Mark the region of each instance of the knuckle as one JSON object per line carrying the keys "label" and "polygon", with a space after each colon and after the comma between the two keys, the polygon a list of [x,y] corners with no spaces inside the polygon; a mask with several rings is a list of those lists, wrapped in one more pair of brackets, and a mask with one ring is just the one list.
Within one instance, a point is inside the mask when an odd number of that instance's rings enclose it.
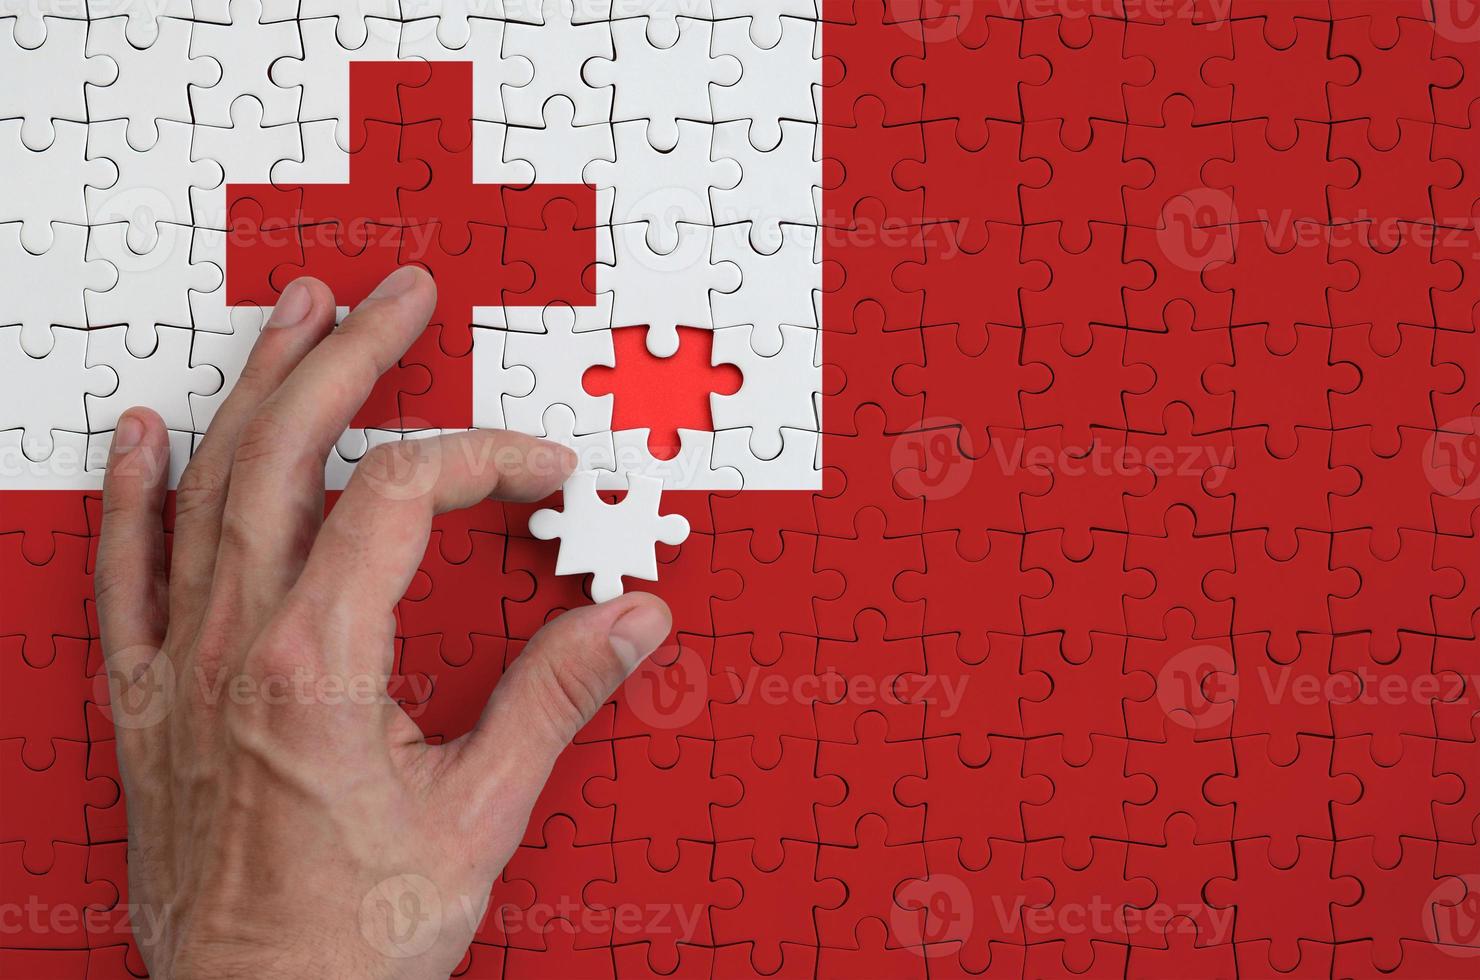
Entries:
{"label": "knuckle", "polygon": [[302,663],[305,657],[321,645],[324,630],[322,609],[300,599],[291,592],[282,602],[278,612],[260,638],[264,654],[274,660],[281,662]]}
{"label": "knuckle", "polygon": [[594,717],[607,698],[608,690],[600,671],[580,658],[557,658],[542,662],[537,690],[540,705],[562,743],[566,742]]}
{"label": "knuckle", "polygon": [[402,481],[413,478],[426,462],[424,447],[414,440],[403,441],[399,440],[379,444],[371,448],[360,461],[355,470],[356,478],[362,483],[383,484],[386,480]]}
{"label": "knuckle", "polygon": [[113,562],[100,560],[93,576],[94,597],[97,604],[100,618],[107,619],[106,611],[114,608],[113,598],[123,589],[137,580],[137,576],[117,567]]}
{"label": "knuckle", "polygon": [[252,664],[255,672],[260,676],[280,676],[287,675],[300,668],[310,660],[305,654],[305,647],[290,636],[282,634],[275,634],[264,639],[252,653]]}
{"label": "knuckle", "polygon": [[238,437],[233,459],[237,464],[254,462],[281,454],[288,432],[286,427],[271,409],[263,409],[256,413],[244,423]]}
{"label": "knuckle", "polygon": [[[326,691],[347,689],[356,679],[343,668],[333,669],[324,664],[320,652],[323,642],[318,632],[309,625],[280,619],[272,624],[248,649],[239,669],[250,679],[252,689],[260,699],[262,707],[283,710],[295,708],[310,709],[333,706],[341,701]],[[321,685],[331,681],[335,686],[332,690]]]}
{"label": "knuckle", "polygon": [[197,632],[190,643],[190,665],[198,676],[210,680],[218,680],[219,676],[234,659],[235,644],[230,639],[232,632],[229,627],[219,626],[214,617],[207,620]]}
{"label": "knuckle", "polygon": [[219,547],[222,555],[232,555],[250,554],[257,550],[261,543],[262,535],[260,523],[235,507],[227,507],[221,512],[219,538]]}
{"label": "knuckle", "polygon": [[398,440],[396,441],[377,444],[367,452],[361,463],[370,463],[370,469],[380,471],[395,469],[407,466],[416,466],[418,462],[418,455],[411,444]]}
{"label": "knuckle", "polygon": [[181,476],[176,489],[176,519],[189,518],[203,508],[218,506],[224,496],[226,482],[218,467],[207,461],[207,456],[197,454],[186,467]]}

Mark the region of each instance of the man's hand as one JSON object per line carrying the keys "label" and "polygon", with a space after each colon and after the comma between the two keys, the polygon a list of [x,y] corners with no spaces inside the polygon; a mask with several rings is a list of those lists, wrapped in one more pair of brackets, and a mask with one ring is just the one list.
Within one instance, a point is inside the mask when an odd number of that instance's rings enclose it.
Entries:
{"label": "man's hand", "polygon": [[637,664],[666,638],[672,620],[660,599],[638,593],[567,613],[541,630],[498,683],[474,732],[446,745],[431,745],[385,690],[393,656],[394,610],[424,555],[433,515],[489,498],[533,502],[559,488],[575,462],[565,448],[505,431],[480,431],[377,446],[362,460],[329,518],[323,518],[325,458],[377,380],[422,332],[435,305],[435,286],[422,271],[405,267],[393,274],[335,330],[333,297],[322,283],[304,278],[289,286],[179,483],[171,567],[161,522],[169,449],[162,420],[148,410],[131,410],[118,424],[106,479],[96,592],[129,819],[129,887],[135,933],[154,977],[448,977],[471,939],[492,884],[521,839],[529,813],[558,754]]}

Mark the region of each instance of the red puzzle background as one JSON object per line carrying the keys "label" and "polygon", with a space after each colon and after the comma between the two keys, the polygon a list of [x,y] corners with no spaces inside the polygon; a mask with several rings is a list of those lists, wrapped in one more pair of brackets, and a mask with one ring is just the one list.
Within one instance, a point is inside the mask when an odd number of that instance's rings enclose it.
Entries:
{"label": "red puzzle background", "polygon": [[[1480,37],[1472,4],[1421,0],[1200,0],[1084,9],[1076,3],[863,4],[824,4],[825,486],[821,493],[668,494],[697,532],[666,553],[656,590],[675,608],[674,641],[581,736],[556,772],[460,974],[467,976],[943,976],[985,972],[994,976],[1474,976],[1480,955],[1480,729],[1474,708],[1480,597],[1480,341],[1476,338]],[[127,977],[143,969],[125,928],[124,823],[107,716],[93,701],[100,661],[88,578],[99,522],[95,493],[6,493],[0,518],[5,634],[0,640],[0,876],[9,912],[0,936],[0,977]],[[441,520],[400,616],[397,693],[432,738],[463,732],[521,644],[556,611],[584,602],[578,581],[553,577],[554,546],[526,536],[526,510],[488,505]]]}

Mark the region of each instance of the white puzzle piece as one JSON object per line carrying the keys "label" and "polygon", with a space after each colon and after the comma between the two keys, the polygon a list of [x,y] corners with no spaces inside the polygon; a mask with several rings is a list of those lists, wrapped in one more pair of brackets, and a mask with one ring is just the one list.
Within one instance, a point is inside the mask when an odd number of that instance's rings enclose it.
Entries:
{"label": "white puzzle piece", "polygon": [[740,287],[732,292],[718,292],[712,296],[713,320],[716,329],[747,325],[753,327],[752,344],[758,353],[769,356],[782,349],[782,328],[790,325],[818,329],[817,305],[821,290],[819,273],[820,251],[817,229],[809,225],[785,225],[780,227],[781,247],[770,254],[757,251],[750,243],[751,225],[744,223],[715,229],[714,260],[733,262],[741,271]]}
{"label": "white puzzle piece", "polygon": [[817,429],[813,397],[820,389],[819,331],[789,325],[780,328],[783,342],[779,351],[766,357],[755,351],[752,338],[754,327],[743,326],[721,329],[714,332],[712,356],[713,364],[732,363],[741,369],[745,381],[733,395],[710,394],[711,412],[716,430],[749,427],[752,432],[750,448],[758,458],[772,459],[781,452],[783,429]]}
{"label": "white puzzle piece", "polygon": [[54,327],[85,328],[88,324],[85,297],[88,290],[107,290],[117,282],[117,270],[107,262],[87,255],[88,229],[77,225],[56,224],[51,249],[35,255],[23,247],[18,224],[0,225],[0,295],[6,298],[0,310],[0,324],[18,324],[20,329],[18,339],[23,349],[33,357],[44,357],[55,342]]}
{"label": "white puzzle piece", "polygon": [[86,433],[88,429],[84,398],[106,396],[118,388],[118,373],[109,366],[87,363],[88,332],[84,330],[55,328],[50,348],[37,357],[22,347],[20,326],[0,326],[0,370],[7,382],[0,385],[0,430],[21,431],[22,447],[27,459],[45,460],[52,454],[56,432]]}
{"label": "white puzzle piece", "polygon": [[[595,182],[596,174],[587,172],[604,163],[616,161],[614,127],[605,122],[581,125],[576,122],[576,106],[568,95],[555,95],[545,102],[541,126],[509,125],[505,131],[502,158],[506,165],[522,164],[527,170],[516,183],[540,179],[551,182]],[[480,127],[494,124],[475,123],[475,141]],[[477,176],[482,181],[496,178]]]}
{"label": "white puzzle piece", "polygon": [[612,395],[588,395],[581,382],[586,370],[594,366],[615,367],[615,355],[610,330],[578,331],[578,317],[570,306],[556,305],[543,310],[543,332],[511,331],[505,334],[503,365],[506,369],[523,367],[534,381],[525,395],[507,394],[503,396],[504,417],[510,427],[526,432],[535,432],[541,428],[546,410],[553,405],[560,404],[569,407],[576,417],[576,432],[584,433],[611,430]]}
{"label": "white puzzle piece", "polygon": [[[753,146],[749,122],[731,122],[715,126],[713,152],[715,158],[734,160],[745,177],[734,188],[714,190],[712,198],[716,224],[749,222],[751,230],[751,242],[757,251],[769,254],[781,246],[781,226],[785,224],[818,225],[820,220],[817,200],[820,194],[820,155],[817,148],[818,127],[812,123],[784,121],[780,125],[782,136],[777,147],[763,152]],[[796,177],[805,173],[816,173],[818,180],[810,186]]]}
{"label": "white puzzle piece", "polygon": [[157,22],[154,39],[146,46],[136,46],[130,33],[138,21],[131,17],[112,17],[90,22],[87,32],[87,52],[108,57],[118,66],[117,77],[105,84],[90,84],[86,91],[87,117],[94,122],[123,119],[128,143],[139,150],[149,150],[159,138],[157,123],[161,120],[190,124],[190,86],[212,86],[220,79],[220,64],[211,57],[190,57],[190,22],[166,18]]}
{"label": "white puzzle piece", "polygon": [[115,82],[119,75],[118,65],[113,59],[93,51],[87,43],[87,21],[49,18],[45,42],[37,47],[27,47],[15,39],[16,21],[0,22],[0,118],[22,118],[21,139],[27,148],[39,151],[51,145],[55,137],[54,120],[86,124],[88,117],[85,96],[87,86],[106,86]]}
{"label": "white puzzle piece", "polygon": [[520,398],[531,395],[534,389],[536,375],[530,367],[520,364],[506,366],[506,341],[510,334],[503,330],[475,326],[472,331],[474,384],[473,423],[474,427],[509,428],[504,411],[505,398]]}
{"label": "white puzzle piece", "polygon": [[663,152],[648,144],[646,122],[622,122],[611,127],[615,141],[615,161],[590,163],[584,170],[585,178],[600,188],[597,199],[598,221],[618,225],[640,223],[645,224],[648,246],[655,252],[667,254],[676,248],[682,225],[713,225],[710,198],[715,191],[735,188],[741,179],[740,167],[733,161],[712,159],[711,125],[685,120],[677,123],[678,139],[673,147]]}
{"label": "white puzzle piece", "polygon": [[709,92],[711,85],[732,85],[741,77],[741,63],[730,55],[710,56],[711,23],[707,21],[685,18],[678,20],[677,35],[669,46],[657,47],[648,37],[646,22],[640,18],[613,22],[611,26],[615,55],[611,60],[595,59],[586,64],[583,76],[590,85],[615,88],[612,117],[613,122],[646,121],[648,142],[659,150],[671,149],[679,140],[678,120],[713,121]]}
{"label": "white puzzle piece", "polygon": [[670,48],[678,41],[682,24],[681,18],[690,19],[711,20],[715,17],[712,0],[608,0],[609,17],[614,20],[633,19],[644,23],[647,38],[655,47]]}
{"label": "white puzzle piece", "polygon": [[659,515],[658,511],[663,484],[659,479],[634,475],[627,480],[627,495],[616,504],[607,504],[597,495],[597,474],[593,471],[576,471],[563,486],[564,511],[545,509],[535,512],[529,520],[529,531],[540,540],[561,539],[555,574],[562,575],[591,573],[591,597],[599,603],[623,594],[622,576],[652,581],[657,579],[656,542],[677,546],[689,536],[689,522],[680,515]]}
{"label": "white puzzle piece", "polygon": [[758,47],[773,48],[787,30],[786,26],[793,18],[808,21],[817,21],[821,19],[820,0],[713,0],[715,18],[719,20],[742,18],[747,22],[751,37]]}
{"label": "white puzzle piece", "polygon": [[740,79],[731,86],[711,86],[711,97],[716,122],[745,121],[750,123],[749,138],[758,150],[772,150],[782,138],[781,124],[783,120],[817,123],[815,85],[820,73],[816,51],[818,46],[819,24],[789,17],[781,20],[782,35],[771,45],[761,46],[754,41],[751,21],[747,18],[722,21],[714,25],[712,47],[715,53],[735,56],[745,66]]}
{"label": "white puzzle piece", "polygon": [[193,22],[190,49],[190,57],[211,57],[221,66],[220,78],[212,85],[192,85],[189,90],[193,119],[200,124],[230,126],[230,105],[241,95],[253,95],[262,103],[264,121],[269,124],[291,122],[298,118],[301,89],[285,88],[271,82],[270,73],[274,62],[283,58],[302,58],[297,21],[290,19],[277,19],[272,10],[255,0],[229,0],[229,19],[219,10],[214,14],[222,19],[213,22],[198,15]]}
{"label": "white puzzle piece", "polygon": [[573,103],[575,125],[607,124],[611,123],[612,89],[588,84],[582,79],[582,67],[592,59],[612,59],[613,51],[611,28],[604,18],[575,19],[575,6],[568,0],[549,0],[541,6],[540,16],[535,23],[510,22],[505,26],[503,55],[525,59],[533,66],[533,76],[528,85],[506,88],[502,93],[504,117],[509,123],[524,126],[540,126],[546,102],[557,95],[564,96]]}
{"label": "white puzzle piece", "polygon": [[12,190],[0,197],[0,223],[21,222],[21,243],[29,251],[40,254],[53,246],[53,222],[84,226],[89,218],[87,195],[97,189],[116,184],[118,172],[113,162],[88,156],[89,131],[98,128],[81,123],[59,121],[54,124],[54,138],[50,145],[39,151],[28,149],[21,139],[23,119],[0,120],[0,170]]}
{"label": "white puzzle piece", "polygon": [[[139,49],[146,49],[157,43],[162,35],[168,33],[171,23],[185,22],[195,14],[194,0],[152,0],[144,4],[135,0],[87,0],[88,17],[95,26],[100,21],[120,18],[126,21],[124,36],[130,45]],[[75,10],[75,0],[45,0],[70,10]],[[14,0],[35,6],[38,0]]]}
{"label": "white puzzle piece", "polygon": [[400,34],[401,0],[298,0],[300,23],[318,19],[335,20],[335,35],[340,45],[347,51],[363,50],[367,40],[378,46],[386,37],[398,42]]}
{"label": "white puzzle piece", "polygon": [[647,242],[645,224],[618,226],[612,229],[614,251],[612,264],[597,266],[598,290],[612,293],[612,327],[647,325],[647,348],[655,357],[670,357],[678,348],[677,326],[713,329],[710,294],[732,292],[740,286],[740,270],[732,263],[711,261],[714,229],[704,225],[678,225],[678,245],[667,254],[652,251]]}
{"label": "white puzzle piece", "polygon": [[753,431],[749,428],[719,429],[713,435],[713,461],[715,466],[731,468],[740,472],[745,490],[771,490],[822,489],[822,474],[818,459],[821,446],[821,434],[817,430],[788,428],[781,430],[782,449],[775,457],[763,458],[756,456],[751,447],[754,441]]}
{"label": "white puzzle piece", "polygon": [[[222,181],[228,183],[267,183],[274,174],[274,167],[281,162],[295,162],[303,160],[302,126],[296,122],[269,125],[265,122],[261,103],[251,96],[242,96],[231,105],[231,126],[218,127],[201,124],[194,126],[191,161],[212,163],[220,169]],[[218,195],[215,187],[192,188],[192,209],[197,221],[210,227],[224,227],[226,215],[213,207]]]}

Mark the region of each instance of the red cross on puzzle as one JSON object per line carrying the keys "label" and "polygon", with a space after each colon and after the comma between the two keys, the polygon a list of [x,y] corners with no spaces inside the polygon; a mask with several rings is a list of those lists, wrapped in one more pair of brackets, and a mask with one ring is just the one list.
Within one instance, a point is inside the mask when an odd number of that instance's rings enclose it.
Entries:
{"label": "red cross on puzzle", "polygon": [[436,277],[440,296],[430,326],[382,381],[355,419],[354,426],[466,428],[472,426],[472,319],[474,306],[544,306],[558,301],[581,307],[594,303],[595,189],[585,184],[535,184],[523,186],[474,182],[472,139],[473,65],[469,62],[354,62],[350,67],[350,151],[348,184],[228,184],[227,304],[274,304],[283,287],[299,276],[312,275],[328,283],[341,305],[353,306],[398,264],[424,265]]}

